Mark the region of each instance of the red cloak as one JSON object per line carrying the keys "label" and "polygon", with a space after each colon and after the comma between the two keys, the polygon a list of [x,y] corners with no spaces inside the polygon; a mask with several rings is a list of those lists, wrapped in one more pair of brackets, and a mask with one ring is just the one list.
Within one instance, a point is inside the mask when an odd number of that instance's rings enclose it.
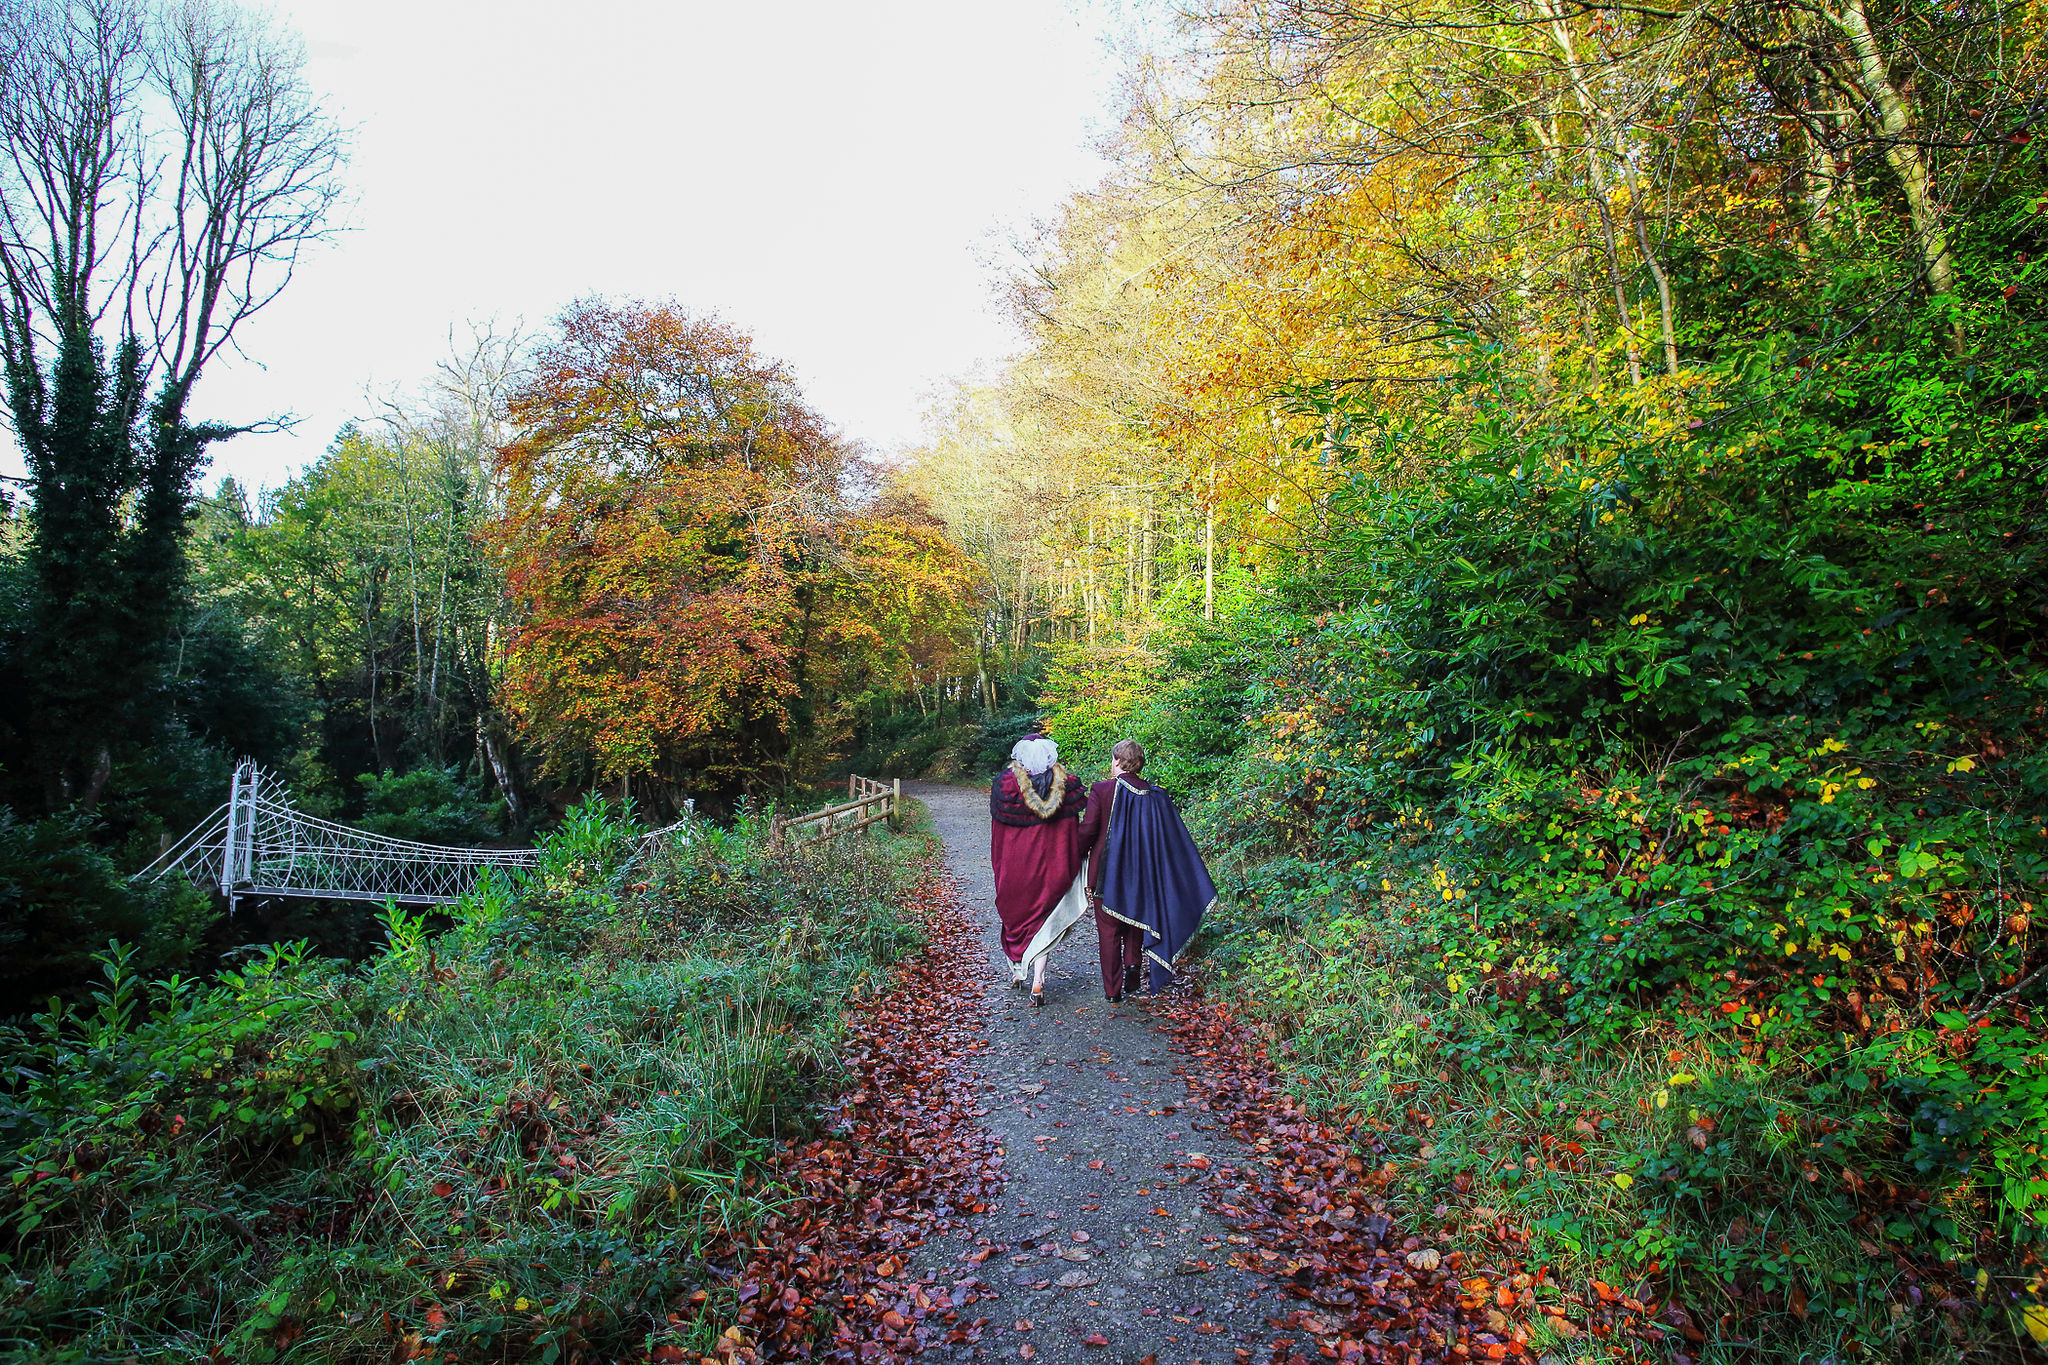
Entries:
{"label": "red cloak", "polygon": [[1055,764],[1047,792],[1024,794],[1031,779],[1015,763],[997,778],[991,790],[991,853],[1003,950],[1013,963],[1021,962],[1025,950],[1072,883],[1080,865],[1079,820],[1086,798],[1086,786]]}

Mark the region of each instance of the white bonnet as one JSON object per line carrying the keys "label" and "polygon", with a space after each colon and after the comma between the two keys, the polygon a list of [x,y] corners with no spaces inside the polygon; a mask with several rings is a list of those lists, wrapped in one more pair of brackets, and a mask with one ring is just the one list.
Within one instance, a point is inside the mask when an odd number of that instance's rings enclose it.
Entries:
{"label": "white bonnet", "polygon": [[1059,752],[1057,743],[1042,734],[1032,734],[1017,742],[1011,752],[1012,759],[1022,764],[1027,774],[1035,776],[1046,771],[1057,761]]}

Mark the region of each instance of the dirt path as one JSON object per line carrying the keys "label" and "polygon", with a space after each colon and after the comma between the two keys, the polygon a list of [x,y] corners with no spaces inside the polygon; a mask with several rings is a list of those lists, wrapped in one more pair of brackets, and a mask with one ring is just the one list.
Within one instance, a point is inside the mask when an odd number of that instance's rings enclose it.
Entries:
{"label": "dirt path", "polygon": [[[1188,1363],[1264,1357],[1268,1315],[1283,1311],[1271,1281],[1227,1265],[1234,1230],[1202,1208],[1194,1184],[1197,1159],[1244,1161],[1255,1158],[1188,1097],[1168,1041],[1141,1000],[1112,1006],[1102,998],[1093,925],[1085,925],[1054,955],[1044,1009],[1032,1010],[1025,992],[1010,989],[994,916],[986,790],[918,782],[904,788],[927,805],[980,928],[986,963],[982,1021],[989,1045],[974,1061],[988,1127],[1004,1143],[1004,1197],[976,1231],[999,1245],[980,1272],[999,1293],[980,1310],[990,1318],[978,1342],[932,1346],[925,1355],[942,1359]],[[957,1239],[935,1238],[915,1258],[924,1273],[957,1275],[974,1235],[963,1228]]]}

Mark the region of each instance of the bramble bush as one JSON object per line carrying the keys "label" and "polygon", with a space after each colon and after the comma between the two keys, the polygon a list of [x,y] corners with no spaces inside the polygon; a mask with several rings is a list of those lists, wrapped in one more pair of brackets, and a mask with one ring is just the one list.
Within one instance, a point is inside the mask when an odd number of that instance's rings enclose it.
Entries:
{"label": "bramble bush", "polygon": [[698,1292],[722,1293],[710,1257],[730,1254],[778,1195],[762,1178],[775,1138],[804,1128],[815,1088],[833,1081],[831,1046],[841,1003],[915,942],[895,910],[921,841],[887,838],[771,853],[762,827],[704,828],[648,851],[625,816],[593,798],[572,809],[529,876],[485,878],[434,934],[427,913],[386,909],[384,951],[359,968],[310,956],[301,944],[267,947],[211,981],[146,980],[127,947],[104,955],[100,988],[78,1007],[58,1006],[5,1039],[10,1082],[1,1093],[0,1335],[40,1360],[133,1356],[378,1358],[431,1353],[454,1359],[619,1357],[678,1342],[668,1315]]}

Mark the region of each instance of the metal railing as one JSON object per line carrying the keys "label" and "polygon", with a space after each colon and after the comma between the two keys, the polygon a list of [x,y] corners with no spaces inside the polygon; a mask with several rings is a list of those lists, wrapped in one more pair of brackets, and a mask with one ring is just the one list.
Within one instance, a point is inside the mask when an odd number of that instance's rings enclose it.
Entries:
{"label": "metal railing", "polygon": [[[438,845],[375,834],[306,814],[292,804],[286,788],[248,759],[234,771],[229,801],[139,873],[135,880],[153,880],[177,871],[227,897],[230,909],[243,896],[283,896],[444,905],[475,889],[479,876],[489,869],[512,873],[536,867],[540,852],[532,848],[497,849]],[[689,823],[684,820],[642,837],[641,848]]]}

